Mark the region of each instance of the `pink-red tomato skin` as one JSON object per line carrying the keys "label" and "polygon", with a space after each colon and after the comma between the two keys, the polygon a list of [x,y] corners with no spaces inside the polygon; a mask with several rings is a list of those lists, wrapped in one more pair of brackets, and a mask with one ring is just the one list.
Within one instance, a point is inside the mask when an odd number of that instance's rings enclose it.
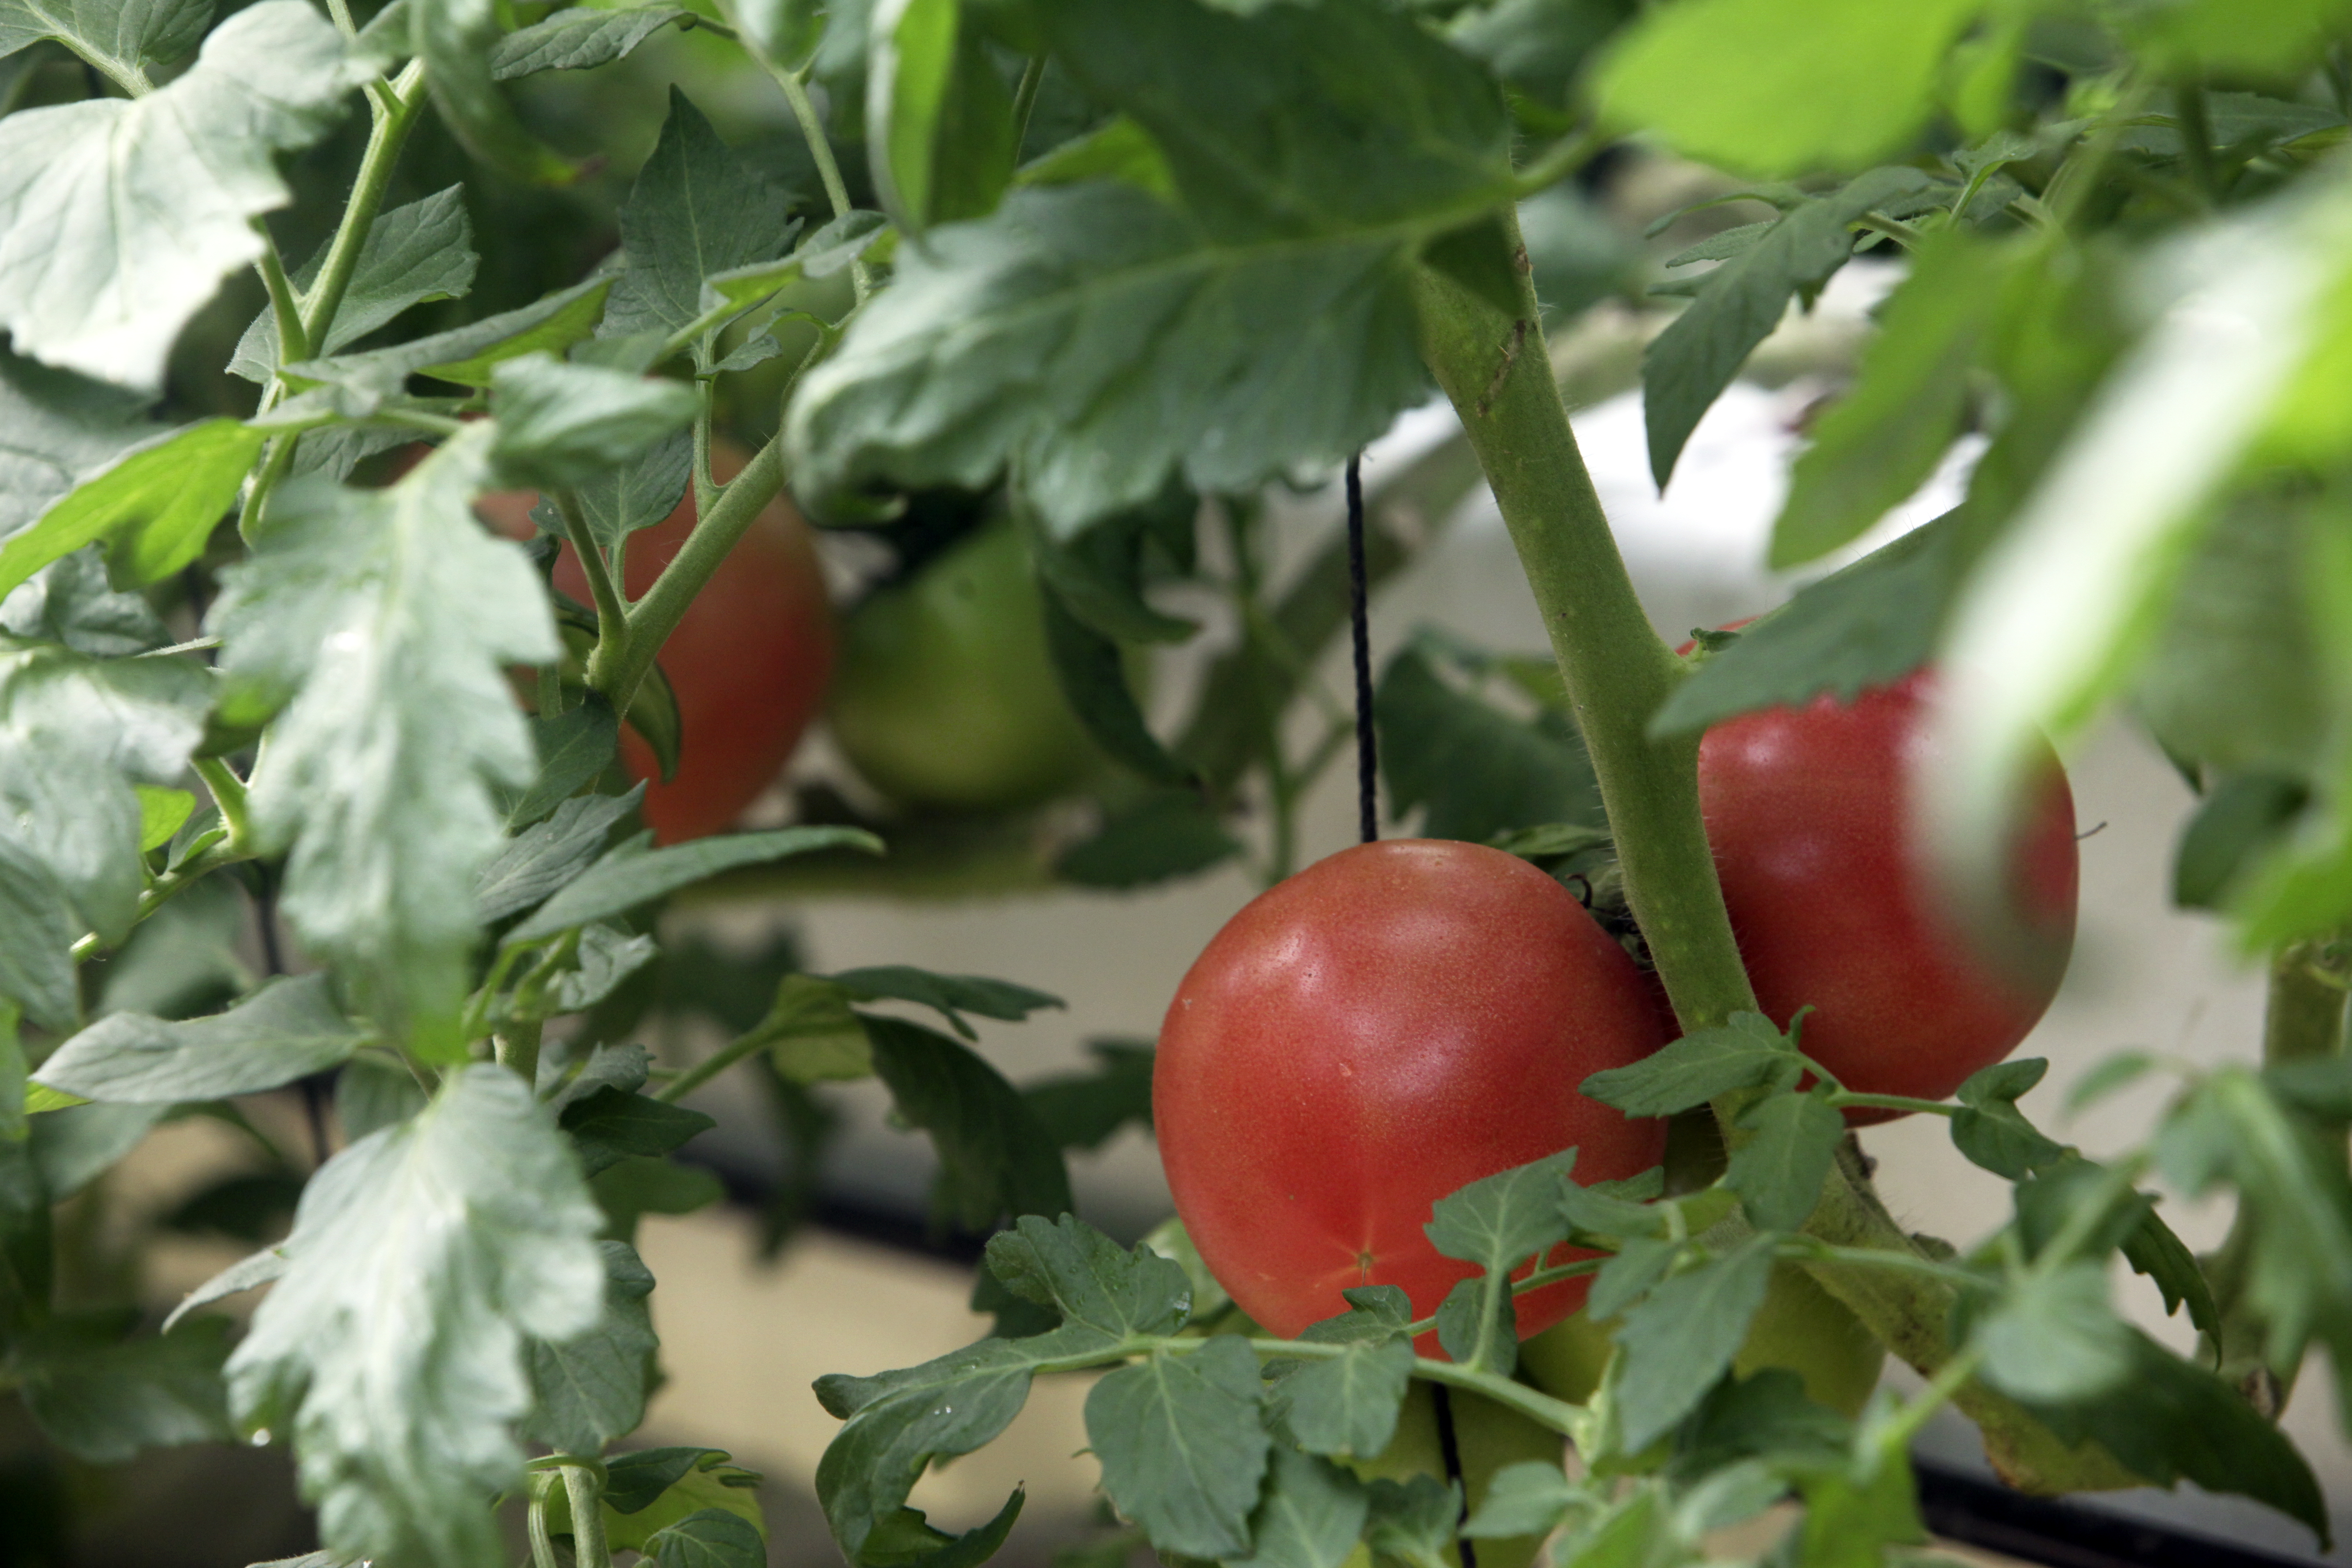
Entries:
{"label": "pink-red tomato skin", "polygon": [[[1998,969],[1939,910],[1921,862],[1909,813],[1911,784],[1937,763],[1927,748],[1935,676],[1927,669],[1842,704],[1830,697],[1743,716],[1717,726],[1703,739],[1698,763],[1702,807],[1731,921],[1760,1005],[1780,1025],[1807,1005],[1802,1047],[1854,1091],[1942,1100],[1974,1072],[2008,1057],[2043,1014],[2055,993],[2074,936],[2079,873],[2072,793],[2053,756],[2037,777],[2027,826],[2012,854],[2011,911],[2049,961],[2030,977]],[[1893,1111],[1849,1110],[1854,1124],[1885,1120]]]}
{"label": "pink-red tomato skin", "polygon": [[[1475,1179],[1575,1146],[1580,1181],[1626,1178],[1659,1163],[1665,1123],[1629,1120],[1576,1091],[1590,1074],[1638,1060],[1663,1044],[1666,1030],[1637,967],[1569,892],[1542,872],[1498,850],[1454,841],[1395,840],[1353,847],[1319,862],[1254,900],[1213,939],[1180,985],[1162,1028],[1153,1091],[1157,1136],[1179,1213],[1202,1257],[1250,1317],[1281,1336],[1347,1309],[1340,1291],[1360,1285],[1399,1285],[1423,1316],[1474,1267],[1439,1255],[1423,1234],[1433,1202]],[[1588,1281],[1575,1279],[1518,1299],[1520,1333],[1538,1331],[1581,1305]]]}

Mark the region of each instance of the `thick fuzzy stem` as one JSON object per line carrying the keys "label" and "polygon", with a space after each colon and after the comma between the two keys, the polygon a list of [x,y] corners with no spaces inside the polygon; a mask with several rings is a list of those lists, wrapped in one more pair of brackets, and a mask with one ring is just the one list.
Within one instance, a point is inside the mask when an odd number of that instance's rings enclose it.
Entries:
{"label": "thick fuzzy stem", "polygon": [[[1599,780],[1624,875],[1626,896],[1685,1030],[1698,1030],[1757,1006],[1723,901],[1699,809],[1696,740],[1652,741],[1646,724],[1688,669],[1654,632],[1639,603],[1578,449],[1548,360],[1531,279],[1509,215],[1505,216],[1520,277],[1515,311],[1424,268],[1416,279],[1423,356],[1456,409],[1520,556]],[[1954,1287],[1917,1273],[1822,1259],[1806,1267],[1895,1353],[1931,1378],[1952,1358],[1947,1333]],[[2070,1490],[2137,1484],[2098,1448],[2067,1449],[2020,1406],[1972,1383],[1955,1400],[1983,1429],[1990,1455],[2011,1482],[2033,1490]],[[1919,1253],[1878,1200],[1859,1163],[1843,1161],[1829,1181],[1807,1232],[1843,1247]],[[1727,1104],[1725,1138],[1735,1148],[1744,1138]]]}

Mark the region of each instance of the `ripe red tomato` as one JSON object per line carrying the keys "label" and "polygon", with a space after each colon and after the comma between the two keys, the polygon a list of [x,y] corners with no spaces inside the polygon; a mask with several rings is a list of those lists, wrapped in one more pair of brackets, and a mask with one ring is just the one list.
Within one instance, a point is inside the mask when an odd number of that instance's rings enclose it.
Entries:
{"label": "ripe red tomato", "polygon": [[[1403,840],[1358,846],[1319,862],[1253,900],[1213,939],[1179,987],[1161,1031],[1154,1085],[1154,1124],[1177,1209],[1202,1258],[1246,1313],[1280,1336],[1346,1310],[1344,1288],[1399,1285],[1425,1316],[1473,1267],[1438,1255],[1423,1232],[1435,1201],[1468,1183],[1574,1145],[1580,1181],[1625,1178],[1659,1163],[1665,1123],[1629,1120],[1576,1091],[1587,1075],[1639,1059],[1664,1042],[1664,1026],[1635,965],[1564,888],[1524,862],[1493,848],[1454,841]],[[1519,1298],[1520,1333],[1539,1331],[1581,1304],[1588,1282],[1577,1279]]]}
{"label": "ripe red tomato", "polygon": [[[807,525],[781,497],[761,512],[691,605],[658,656],[679,702],[682,739],[677,776],[663,783],[649,748],[629,729],[622,731],[622,760],[631,776],[648,781],[644,817],[661,843],[674,843],[722,831],[778,776],[823,700],[835,659],[834,623],[822,574]],[[646,592],[694,528],[696,510],[690,489],[667,519],[628,539],[624,590],[633,600]],[[477,506],[502,532],[528,538],[534,493],[504,492],[483,497]],[[564,544],[552,576],[557,588],[586,604],[592,595],[575,553]],[[724,482],[743,466],[745,457],[719,443],[713,449],[713,473]]]}
{"label": "ripe red tomato", "polygon": [[[1926,768],[1933,673],[1924,670],[1842,705],[1826,695],[1799,709],[1777,708],[1730,720],[1707,732],[1698,754],[1701,803],[1732,923],[1762,1009],[1783,1026],[1800,1006],[1811,1005],[1801,1034],[1804,1049],[1855,1091],[1944,1099],[1971,1074],[2007,1057],[2041,1017],[2055,992],[2074,932],[2078,869],[2072,795],[2053,755],[2037,781],[2032,811],[2011,862],[2012,913],[2052,961],[2035,976],[2016,976],[1991,964],[1940,913],[1915,854],[1906,786]],[[1887,1120],[1893,1111],[1849,1110],[1853,1124]]]}

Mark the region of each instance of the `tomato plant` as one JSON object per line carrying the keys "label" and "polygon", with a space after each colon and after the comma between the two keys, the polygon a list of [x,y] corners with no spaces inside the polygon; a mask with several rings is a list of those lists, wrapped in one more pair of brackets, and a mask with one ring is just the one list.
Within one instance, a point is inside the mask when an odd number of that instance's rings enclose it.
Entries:
{"label": "tomato plant", "polygon": [[[2012,857],[2005,918],[2019,928],[2036,963],[2028,974],[2008,971],[1945,911],[1909,812],[1914,780],[1937,765],[1930,727],[1933,677],[1924,670],[1843,703],[1825,695],[1799,709],[1774,709],[1733,720],[1709,731],[1698,752],[1700,800],[1733,928],[1762,1011],[1785,1026],[1803,1006],[1805,1051],[1857,1093],[1944,1100],[1974,1073],[2008,1057],[2042,1015],[2055,992],[2074,935],[2078,872],[2072,795],[2053,757],[2045,762]],[[1859,1106],[1846,1111],[1850,1122],[1881,1120],[1894,1112]]]}
{"label": "tomato plant", "polygon": [[[1662,1024],[1632,962],[1560,885],[1517,858],[1478,845],[1392,839],[1339,852],[1262,894],[1222,930],[1181,983],[1162,1028],[1154,1086],[1154,1123],[1178,1212],[1206,1264],[1250,1316],[1286,1338],[1346,1308],[1342,1290],[1378,1284],[1402,1287],[1419,1318],[1477,1266],[1441,1253],[1423,1232],[1433,1203],[1467,1184],[1572,1147],[1588,1179],[1628,1178],[1657,1163],[1664,1127],[1631,1121],[1576,1092],[1585,1076],[1638,1060],[1664,1043]],[[1580,1303],[1584,1282],[1565,1279],[1517,1300],[1518,1331],[1540,1331]]]}
{"label": "tomato plant", "polygon": [[[827,1375],[817,1501],[856,1568],[971,1568],[1002,1546],[1023,1504],[951,1533],[908,1505],[924,1472],[996,1438],[1037,1376],[1092,1373],[1086,1448],[1128,1536],[1171,1560],[1333,1568],[1549,1536],[1559,1567],[1695,1562],[1713,1531],[1798,1502],[1771,1560],[1814,1568],[1897,1561],[1922,1540],[1909,1447],[1948,1408],[1974,1422],[2001,1478],[2043,1493],[2195,1483],[2328,1531],[2319,1478],[2277,1422],[2314,1352],[2352,1365],[2352,1192],[2344,994],[2352,984],[2352,437],[2344,343],[2352,327],[2352,23],[2318,0],[1546,3],[1542,0],[986,0],[668,5],[0,0],[0,1368],[52,1447],[93,1465],[204,1440],[288,1446],[328,1563],[488,1568],[526,1539],[535,1568],[762,1562],[760,1510],[723,1452],[638,1445],[659,1345],[638,1221],[716,1198],[682,1158],[749,1063],[803,1186],[836,1084],[870,1079],[939,1160],[931,1223],[978,1239],[997,1333],[923,1366]],[[1018,983],[885,964],[829,975],[678,943],[661,903],[714,876],[825,851],[818,874],[874,893],[982,864],[1001,887],[1130,889],[1231,866],[1266,889],[1208,947],[1159,1047],[1016,1087],[975,1043],[1055,1000]],[[2267,1017],[2235,1061],[2063,1063],[2074,1102],[2149,1079],[2148,1121],[2092,1157],[2026,1106],[2051,1063],[2008,1058],[2063,968],[2076,867],[2061,752],[2105,717],[2144,731],[2194,795],[2171,890],[2266,974]],[[1638,375],[1650,477],[1664,488],[1717,398],[1859,256],[1887,290],[1855,349],[1833,351],[1765,556],[1801,569],[1859,542],[1941,470],[1962,503],[1819,581],[1701,658],[1653,627],[1567,413]],[[668,839],[716,826],[772,774],[820,684],[806,556],[768,538],[784,492],[813,524],[885,531],[912,558],[932,510],[1008,519],[865,607],[838,711],[852,760],[909,809],[867,830],[850,795],[811,787],[790,826],[654,846],[631,832],[622,726],[657,669],[773,704],[761,739],[687,714],[688,767],[648,807]],[[259,1248],[172,1306],[138,1293],[153,1237],[114,1173],[153,1125],[213,1115],[267,1148]],[[1499,510],[1549,645],[1538,657],[1401,626],[1376,684],[1370,619],[1481,481]],[[1931,1117],[2003,1199],[1988,1234],[1947,1243],[1895,1223],[1853,1122]],[[1149,1079],[1181,1221],[1130,1247],[1079,1218],[1066,1152],[1142,1119]],[[1521,1338],[1580,1301],[1609,1329],[1603,1391],[1571,1400]],[[1370,838],[1381,780],[1407,840],[1328,854],[1308,800],[1350,758]],[[474,507],[516,490],[543,497],[579,612]],[[2202,1257],[2168,1225],[2164,1198],[2221,1203],[2231,1228]],[[655,1007],[718,1020],[727,1043],[683,1057]],[[1918,1374],[1849,1417],[1880,1345]],[[359,463],[413,443],[430,449],[389,486],[352,484]],[[1177,679],[1148,713],[1129,674],[1161,648]],[[269,1100],[300,1108],[308,1148],[279,1146]],[[1324,681],[1342,630],[1359,650],[1351,692]],[[2194,1353],[2146,1331],[2181,1313]]]}

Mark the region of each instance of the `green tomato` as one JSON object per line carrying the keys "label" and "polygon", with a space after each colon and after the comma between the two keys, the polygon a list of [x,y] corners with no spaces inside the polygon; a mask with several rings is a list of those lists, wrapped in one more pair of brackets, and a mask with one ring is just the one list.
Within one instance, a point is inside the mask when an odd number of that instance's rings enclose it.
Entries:
{"label": "green tomato", "polygon": [[[1509,1465],[1534,1460],[1559,1466],[1565,1458],[1565,1437],[1506,1406],[1459,1388],[1447,1390],[1465,1495],[1473,1513],[1484,1501],[1494,1476]],[[1396,1432],[1388,1447],[1375,1459],[1345,1461],[1360,1477],[1402,1480],[1420,1473],[1444,1479],[1446,1473],[1430,1384],[1412,1381],[1401,1407]],[[1528,1568],[1543,1542],[1540,1536],[1476,1541],[1478,1568]],[[1342,1568],[1370,1568],[1370,1549],[1360,1542]],[[1449,1550],[1448,1561],[1458,1562],[1458,1554]]]}
{"label": "green tomato", "polygon": [[[1857,1415],[1876,1385],[1884,1363],[1885,1350],[1853,1313],[1796,1265],[1776,1265],[1767,1296],[1733,1364],[1743,1378],[1764,1367],[1780,1367],[1799,1373],[1810,1399],[1850,1416]],[[1613,1322],[1595,1323],[1580,1311],[1520,1345],[1520,1366],[1527,1378],[1541,1390],[1571,1403],[1585,1404],[1598,1387],[1612,1349]]]}
{"label": "green tomato", "polygon": [[999,810],[1036,804],[1076,784],[1099,755],[1057,684],[1043,632],[1040,598],[1024,544],[1010,521],[998,519],[957,542],[909,580],[875,592],[848,616],[831,695],[832,733],[853,767],[878,793],[905,805],[952,810]]}

